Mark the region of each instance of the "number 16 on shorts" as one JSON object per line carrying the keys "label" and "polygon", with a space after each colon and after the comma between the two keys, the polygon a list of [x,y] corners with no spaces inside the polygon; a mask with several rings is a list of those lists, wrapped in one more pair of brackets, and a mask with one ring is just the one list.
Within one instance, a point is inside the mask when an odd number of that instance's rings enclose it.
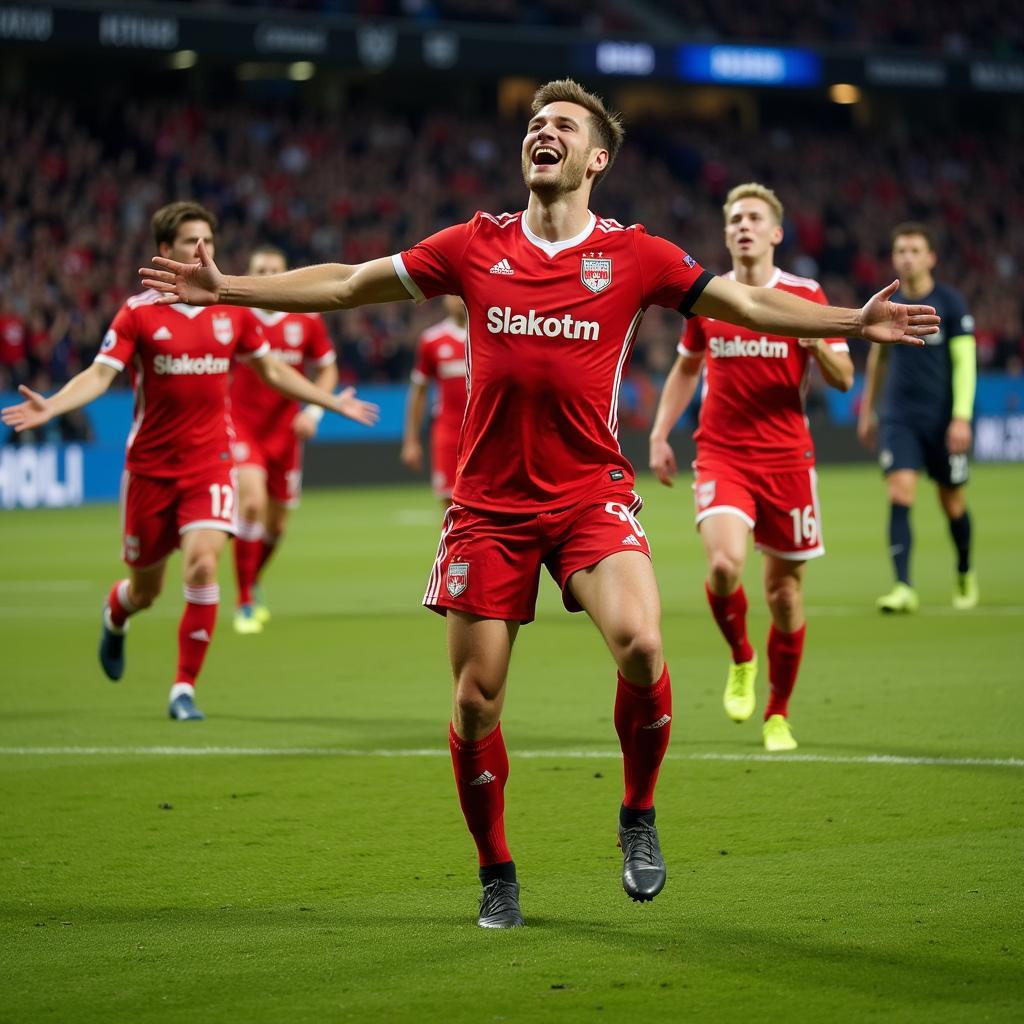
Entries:
{"label": "number 16 on shorts", "polygon": [[792,522],[794,548],[799,549],[803,547],[813,547],[818,541],[818,525],[814,506],[809,504],[801,508],[796,506],[788,512]]}

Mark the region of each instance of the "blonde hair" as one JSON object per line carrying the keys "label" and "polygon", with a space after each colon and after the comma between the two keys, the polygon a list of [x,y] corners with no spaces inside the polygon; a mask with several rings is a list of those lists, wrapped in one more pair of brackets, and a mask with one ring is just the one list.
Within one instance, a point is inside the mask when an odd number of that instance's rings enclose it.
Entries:
{"label": "blonde hair", "polygon": [[591,139],[607,151],[609,156],[606,168],[594,176],[594,186],[610,168],[622,145],[625,133],[621,115],[608,109],[601,97],[588,91],[571,78],[551,81],[541,86],[535,93],[531,106],[531,112],[535,115],[548,104],[555,102],[568,102],[586,108],[590,115]]}
{"label": "blonde hair", "polygon": [[759,183],[751,182],[735,186],[729,192],[722,207],[724,216],[728,219],[730,207],[737,201],[746,198],[756,198],[765,202],[771,209],[776,219],[777,223],[781,225],[783,221],[784,209],[782,204],[776,193],[771,189]]}

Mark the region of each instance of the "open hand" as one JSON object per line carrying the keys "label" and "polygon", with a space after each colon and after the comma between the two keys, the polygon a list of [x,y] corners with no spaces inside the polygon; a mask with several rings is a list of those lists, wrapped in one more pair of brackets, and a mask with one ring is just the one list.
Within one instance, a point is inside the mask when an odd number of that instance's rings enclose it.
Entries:
{"label": "open hand", "polygon": [[400,454],[400,461],[408,468],[413,471],[418,472],[422,470],[423,466],[423,449],[421,444],[418,439],[412,439],[403,443]]}
{"label": "open hand", "polygon": [[673,482],[672,478],[678,471],[674,453],[668,442],[651,440],[649,452],[649,467],[664,486],[673,487]]}
{"label": "open hand", "polygon": [[14,429],[17,433],[43,425],[52,418],[51,403],[49,399],[22,384],[18,390],[27,400],[16,405],[3,408],[0,412],[0,417],[5,425]]}
{"label": "open hand", "polygon": [[895,280],[866,302],[860,312],[860,325],[859,336],[869,341],[880,344],[899,344],[922,346],[924,337],[938,333],[940,320],[934,307],[922,305],[894,303],[889,300],[899,286],[899,281]]}
{"label": "open hand", "polygon": [[946,434],[946,445],[950,454],[955,455],[965,454],[969,451],[972,441],[972,427],[969,420],[955,418],[950,421]]}
{"label": "open hand", "polygon": [[199,306],[208,306],[218,303],[226,282],[225,276],[220,272],[206,248],[204,242],[200,239],[196,252],[198,262],[185,264],[159,256],[153,257],[152,262],[156,268],[139,268],[139,274],[143,286],[161,292],[160,304],[172,304],[178,302]]}
{"label": "open hand", "polygon": [[363,401],[356,398],[356,391],[354,387],[347,387],[335,397],[334,410],[346,417],[369,427],[375,425],[379,418],[379,408],[376,404]]}

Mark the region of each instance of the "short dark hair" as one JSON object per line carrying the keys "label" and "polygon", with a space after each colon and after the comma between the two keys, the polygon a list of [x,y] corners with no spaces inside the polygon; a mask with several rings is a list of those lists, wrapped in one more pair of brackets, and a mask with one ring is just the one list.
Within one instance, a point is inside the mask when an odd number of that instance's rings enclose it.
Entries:
{"label": "short dark hair", "polygon": [[607,167],[593,178],[595,185],[611,166],[620,150],[625,134],[621,116],[616,112],[609,110],[600,96],[588,91],[571,78],[551,81],[541,86],[535,93],[531,106],[531,112],[535,115],[548,104],[555,102],[568,102],[584,107],[590,114],[590,127],[596,142],[608,151],[609,157]]}
{"label": "short dark hair", "polygon": [[927,225],[921,222],[909,221],[898,224],[891,232],[891,244],[895,244],[897,238],[907,236],[919,236],[924,238],[930,251],[935,252],[935,241],[933,232]]}
{"label": "short dark hair", "polygon": [[263,255],[280,257],[287,268],[288,263],[287,256],[283,249],[271,243],[264,243],[256,246],[250,253],[249,259],[250,263],[257,256]]}
{"label": "short dark hair", "polygon": [[154,213],[151,222],[154,240],[158,248],[163,243],[173,245],[181,224],[190,220],[198,220],[207,223],[213,232],[217,227],[217,218],[213,213],[195,201],[178,201],[163,206]]}

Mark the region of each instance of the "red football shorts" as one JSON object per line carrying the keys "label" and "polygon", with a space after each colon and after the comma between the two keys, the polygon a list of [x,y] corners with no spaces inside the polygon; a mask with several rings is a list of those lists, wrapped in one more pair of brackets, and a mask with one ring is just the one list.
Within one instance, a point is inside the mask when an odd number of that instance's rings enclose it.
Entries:
{"label": "red football shorts", "polygon": [[796,471],[763,473],[751,466],[715,459],[697,459],[694,488],[697,525],[713,515],[730,514],[738,516],[753,530],[756,547],[766,553],[793,560],[811,559],[824,554],[815,470],[811,468]]}
{"label": "red football shorts", "polygon": [[182,479],[141,476],[127,472],[123,473],[121,502],[123,547],[122,558],[130,567],[145,568],[161,562],[179,545],[181,534],[196,529],[218,529],[230,534],[235,534],[237,501],[236,474],[232,465],[226,463],[197,476]]}
{"label": "red football shorts", "polygon": [[235,427],[236,439],[232,446],[233,457],[240,468],[254,468],[265,476],[268,497],[289,508],[297,508],[301,494],[302,468],[302,443],[290,426],[262,437],[251,434],[236,423]]}
{"label": "red football shorts", "polygon": [[459,430],[439,429],[435,427],[431,432],[431,482],[434,493],[438,498],[451,499],[456,474]]}
{"label": "red football shorts", "polygon": [[649,541],[636,517],[643,501],[632,491],[611,494],[599,500],[590,499],[566,510],[519,516],[476,511],[453,503],[445,517],[438,552],[422,603],[442,615],[449,608],[489,618],[528,623],[534,619],[541,565],[545,566],[562,591],[563,604],[571,613],[582,610],[567,586],[573,573],[593,566],[618,551],[638,551],[650,557]]}

